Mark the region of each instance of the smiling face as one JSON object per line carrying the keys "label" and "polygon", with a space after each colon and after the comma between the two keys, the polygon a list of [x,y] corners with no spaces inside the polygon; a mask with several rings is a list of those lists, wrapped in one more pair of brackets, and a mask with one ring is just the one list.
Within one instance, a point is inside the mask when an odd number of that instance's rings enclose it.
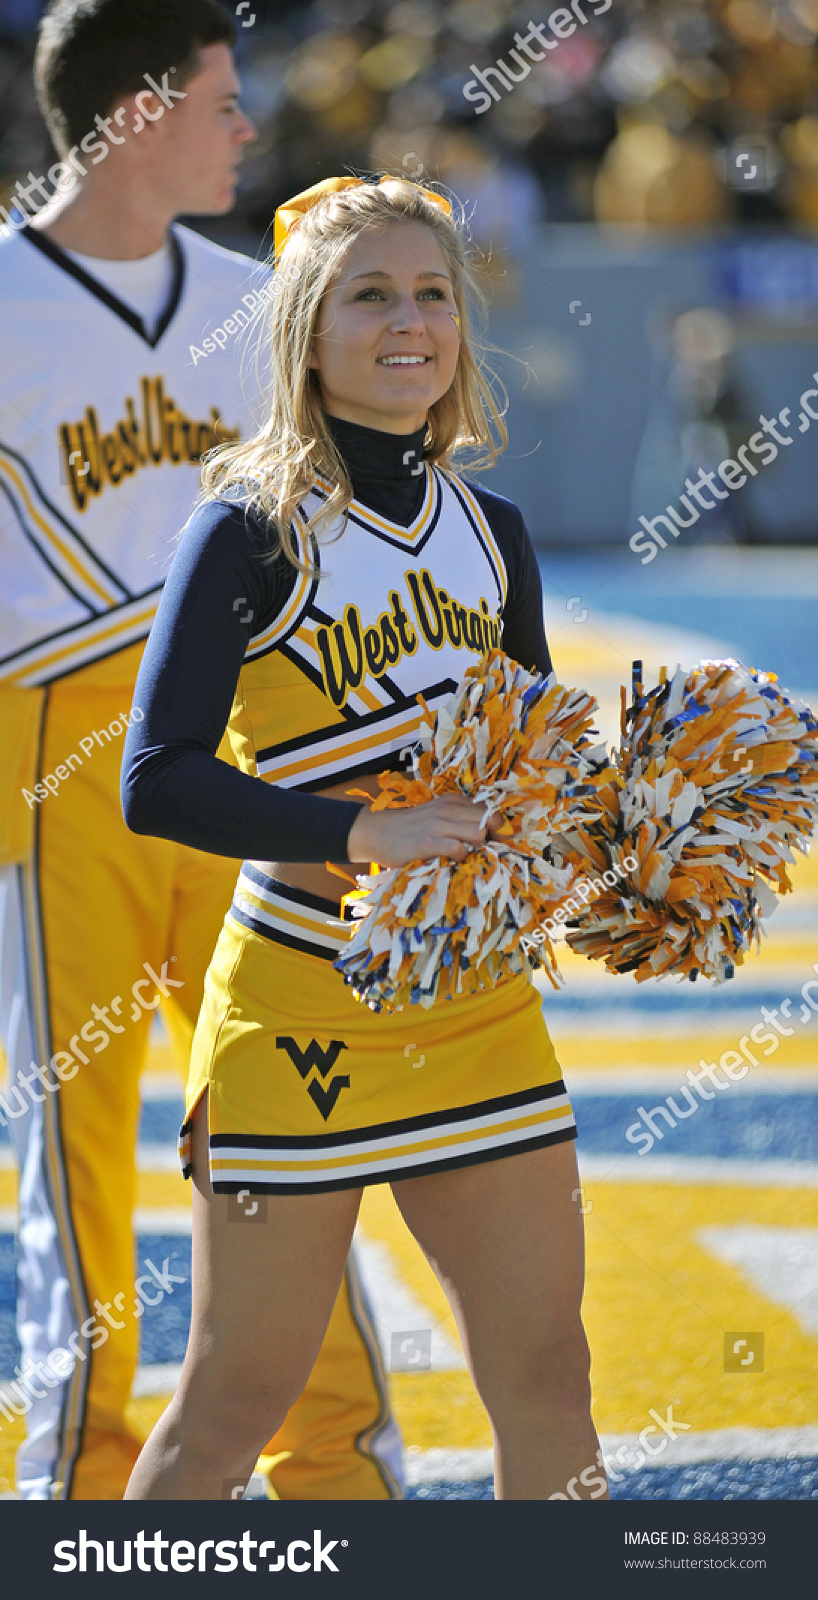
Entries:
{"label": "smiling face", "polygon": [[447,260],[432,230],[421,222],[400,220],[361,233],[345,257],[340,273],[322,301],[309,365],[318,373],[325,412],[345,420],[396,434],[414,432],[425,421],[430,407],[448,390],[455,376],[460,343],[456,303]]}

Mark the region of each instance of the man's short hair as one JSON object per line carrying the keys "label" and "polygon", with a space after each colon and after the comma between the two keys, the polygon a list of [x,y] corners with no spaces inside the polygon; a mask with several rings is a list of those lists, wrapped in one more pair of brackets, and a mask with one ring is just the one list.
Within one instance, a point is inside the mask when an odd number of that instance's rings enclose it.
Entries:
{"label": "man's short hair", "polygon": [[179,89],[198,69],[200,49],[219,42],[234,46],[237,35],[233,19],[216,0],[52,0],[41,21],[34,65],[35,84],[40,107],[57,151],[67,152],[95,127],[95,115],[104,116],[127,96],[144,89],[146,72],[160,84],[164,74],[175,68],[171,86]]}

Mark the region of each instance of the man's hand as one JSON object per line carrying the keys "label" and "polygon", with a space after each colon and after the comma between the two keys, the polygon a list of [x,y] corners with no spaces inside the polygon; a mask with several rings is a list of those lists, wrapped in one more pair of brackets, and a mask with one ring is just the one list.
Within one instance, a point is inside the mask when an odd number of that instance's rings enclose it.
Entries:
{"label": "man's hand", "polygon": [[485,843],[491,819],[485,817],[485,805],[476,804],[459,794],[451,794],[417,806],[374,812],[365,808],[360,811],[353,824],[348,837],[348,858],[353,863],[377,861],[383,867],[398,867],[437,856],[464,861],[471,849]]}

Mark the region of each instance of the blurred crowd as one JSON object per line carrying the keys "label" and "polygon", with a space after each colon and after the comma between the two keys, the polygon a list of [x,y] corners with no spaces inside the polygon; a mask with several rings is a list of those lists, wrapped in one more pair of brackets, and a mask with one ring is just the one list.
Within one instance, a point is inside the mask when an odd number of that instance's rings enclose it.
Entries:
{"label": "blurred crowd", "polygon": [[[540,220],[645,223],[671,229],[742,221],[810,227],[818,225],[818,0],[607,0],[587,0],[559,13],[558,42],[522,76],[514,60],[515,35],[555,14],[536,0],[396,0],[314,0],[310,3],[253,0],[251,26],[242,8],[238,52],[246,108],[259,127],[259,141],[247,155],[235,225],[261,238],[279,201],[334,171],[394,171],[440,179],[468,201],[478,240],[515,250]],[[53,160],[33,99],[30,66],[41,0],[0,0],[0,203],[15,177]],[[518,79],[482,112],[462,92],[475,74],[508,58]]]}

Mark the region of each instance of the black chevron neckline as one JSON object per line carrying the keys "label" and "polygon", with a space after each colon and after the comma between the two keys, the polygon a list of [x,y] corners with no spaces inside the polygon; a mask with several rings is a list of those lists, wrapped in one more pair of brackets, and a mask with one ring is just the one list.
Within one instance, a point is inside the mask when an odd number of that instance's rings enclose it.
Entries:
{"label": "black chevron neckline", "polygon": [[156,348],[178,308],[184,284],[185,272],[185,257],[179,240],[173,229],[168,230],[172,264],[172,278],[169,298],[152,338],[148,334],[141,316],[86,270],[59,246],[40,230],[33,229],[29,226],[20,230],[20,235],[58,267],[72,277],[123,321],[152,349]]}

